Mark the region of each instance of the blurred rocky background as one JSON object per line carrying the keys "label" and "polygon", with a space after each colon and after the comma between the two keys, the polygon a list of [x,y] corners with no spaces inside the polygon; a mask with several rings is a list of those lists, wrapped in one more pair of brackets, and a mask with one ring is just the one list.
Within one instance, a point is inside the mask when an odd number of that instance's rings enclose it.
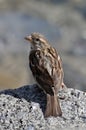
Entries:
{"label": "blurred rocky background", "polygon": [[31,84],[34,82],[32,78],[31,72],[29,71],[28,62],[28,55],[30,46],[29,45],[24,39],[25,36],[33,32],[39,32],[46,36],[54,47],[57,49],[61,56],[62,57],[65,76],[64,78],[65,82],[65,84],[69,87],[78,88],[78,89],[86,91],[86,0],[0,0],[0,86],[1,86],[0,90],[8,88],[16,88],[20,86],[22,86],[26,84]]}

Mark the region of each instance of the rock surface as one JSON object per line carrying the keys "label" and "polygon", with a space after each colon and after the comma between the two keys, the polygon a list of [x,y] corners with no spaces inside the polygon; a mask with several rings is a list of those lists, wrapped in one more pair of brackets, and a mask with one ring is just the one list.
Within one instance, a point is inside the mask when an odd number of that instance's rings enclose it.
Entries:
{"label": "rock surface", "polygon": [[58,130],[67,129],[69,130],[69,128],[73,130],[78,129],[76,130],[82,129],[82,130],[86,129],[86,93],[81,91],[70,88],[71,89],[61,90],[58,94],[61,106],[62,112],[63,113],[62,117],[50,117],[45,119],[43,114],[45,110],[46,102],[46,95],[42,92],[44,91],[40,90],[36,84],[32,85],[28,85],[21,87],[17,89],[13,89],[5,90],[0,92],[0,126],[1,130],[56,130],[58,127]]}

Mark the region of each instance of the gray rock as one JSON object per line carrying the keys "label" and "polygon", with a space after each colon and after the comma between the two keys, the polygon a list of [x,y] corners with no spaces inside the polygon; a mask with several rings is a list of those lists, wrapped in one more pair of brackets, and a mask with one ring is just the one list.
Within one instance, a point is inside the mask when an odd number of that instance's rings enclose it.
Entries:
{"label": "gray rock", "polygon": [[44,118],[44,114],[46,103],[46,96],[42,90],[40,90],[36,84],[32,85],[29,85],[21,87],[17,89],[11,90],[13,89],[1,91],[0,94],[0,126],[1,130],[42,130],[56,130],[58,127],[58,130],[66,129],[66,130],[70,128],[70,130],[73,129],[86,129],[86,93],[78,90],[71,89],[61,90],[58,95],[59,97],[60,102],[63,115],[61,116],[63,117],[54,117]]}

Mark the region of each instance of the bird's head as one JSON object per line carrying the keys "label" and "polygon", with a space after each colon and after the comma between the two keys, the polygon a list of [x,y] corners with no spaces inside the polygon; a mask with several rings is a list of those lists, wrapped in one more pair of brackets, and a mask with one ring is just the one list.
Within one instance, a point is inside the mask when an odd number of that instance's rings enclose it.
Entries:
{"label": "bird's head", "polygon": [[31,48],[34,49],[42,49],[46,47],[47,46],[49,46],[48,42],[44,37],[44,36],[38,33],[33,33],[30,35],[25,37],[25,39],[29,41],[31,44]]}

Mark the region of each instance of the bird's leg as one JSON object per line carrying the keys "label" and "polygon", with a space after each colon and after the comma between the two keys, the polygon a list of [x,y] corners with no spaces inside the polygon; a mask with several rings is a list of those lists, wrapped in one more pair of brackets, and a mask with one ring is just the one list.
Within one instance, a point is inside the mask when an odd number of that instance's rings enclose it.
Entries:
{"label": "bird's leg", "polygon": [[63,92],[62,91],[66,92],[68,89],[67,87],[63,82],[60,88],[60,94],[58,95],[59,99],[64,100],[65,99],[65,95],[61,93]]}
{"label": "bird's leg", "polygon": [[62,89],[67,89],[67,87],[63,82],[62,85]]}

